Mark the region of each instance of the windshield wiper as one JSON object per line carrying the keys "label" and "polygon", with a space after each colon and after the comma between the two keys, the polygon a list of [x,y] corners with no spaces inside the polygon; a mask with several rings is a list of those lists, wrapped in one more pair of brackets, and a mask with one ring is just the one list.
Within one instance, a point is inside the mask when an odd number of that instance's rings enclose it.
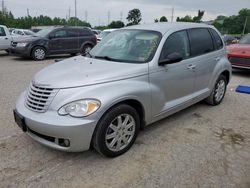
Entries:
{"label": "windshield wiper", "polygon": [[94,58],[100,59],[104,59],[110,61],[119,61],[116,59],[112,58],[108,56],[94,56]]}

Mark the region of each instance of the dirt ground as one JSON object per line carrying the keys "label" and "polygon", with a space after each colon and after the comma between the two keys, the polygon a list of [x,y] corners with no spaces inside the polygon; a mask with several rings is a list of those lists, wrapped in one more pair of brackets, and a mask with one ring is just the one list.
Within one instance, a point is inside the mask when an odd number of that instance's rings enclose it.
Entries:
{"label": "dirt ground", "polygon": [[214,107],[208,106],[202,102],[150,126],[141,132],[135,144],[128,153],[114,159],[104,158],[92,150],[80,153],[66,153],[50,149],[35,142],[21,131],[14,122],[12,113],[17,97],[28,85],[34,73],[48,65],[54,63],[54,57],[42,62],[36,62],[8,56],[0,52],[0,180],[0,187],[51,187],[116,188],[153,188],[162,187],[166,188],[175,187],[196,188],[200,187],[217,188],[250,188],[250,95],[237,93],[234,91],[237,85],[250,85],[250,71],[235,70],[225,98],[221,105]]}

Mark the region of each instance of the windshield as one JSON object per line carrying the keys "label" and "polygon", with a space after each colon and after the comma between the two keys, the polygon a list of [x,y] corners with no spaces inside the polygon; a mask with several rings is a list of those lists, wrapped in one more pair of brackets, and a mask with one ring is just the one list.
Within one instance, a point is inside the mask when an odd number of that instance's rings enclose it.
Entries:
{"label": "windshield", "polygon": [[25,35],[33,35],[35,34],[31,31],[24,31]]}
{"label": "windshield", "polygon": [[250,35],[249,34],[244,36],[243,37],[239,42],[241,44],[250,44]]}
{"label": "windshield", "polygon": [[46,28],[48,29],[43,29],[36,33],[35,32],[35,36],[44,37],[45,37],[54,29],[52,28]]}
{"label": "windshield", "polygon": [[110,33],[112,32],[109,31],[105,31],[101,32],[99,36],[101,37],[99,38],[104,38],[106,36]]}
{"label": "windshield", "polygon": [[151,61],[156,51],[162,36],[159,32],[154,31],[134,30],[120,30],[111,33],[106,37],[97,45],[91,50],[90,55],[94,58],[100,58],[113,61],[124,62],[139,63],[143,63]]}

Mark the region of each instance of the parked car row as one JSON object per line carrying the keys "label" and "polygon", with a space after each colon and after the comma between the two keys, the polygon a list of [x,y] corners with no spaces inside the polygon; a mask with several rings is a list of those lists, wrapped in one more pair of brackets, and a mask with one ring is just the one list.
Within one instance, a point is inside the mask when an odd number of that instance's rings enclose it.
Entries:
{"label": "parked car row", "polygon": [[96,45],[97,41],[96,37],[93,32],[87,28],[77,27],[57,27],[51,28],[44,29],[40,31],[33,36],[24,38],[20,40],[16,41],[12,43],[12,47],[10,49],[10,54],[23,57],[31,57],[35,60],[44,60],[47,56],[57,54],[70,54],[74,56],[78,53],[85,54],[87,53]]}
{"label": "parked car row", "polygon": [[[16,56],[25,57],[29,57],[35,60],[44,60],[48,56],[58,54],[70,54],[73,56],[79,53],[83,54],[87,54],[97,43],[97,39],[99,41],[110,33],[115,30],[106,30],[102,32],[98,30],[90,30],[89,28],[79,27],[67,27],[69,26],[52,27],[46,28],[41,30],[36,33],[28,30],[18,29],[11,29],[12,36],[7,27],[3,26],[0,26],[0,50],[4,50],[12,55]],[[99,34],[101,37],[100,39]]]}

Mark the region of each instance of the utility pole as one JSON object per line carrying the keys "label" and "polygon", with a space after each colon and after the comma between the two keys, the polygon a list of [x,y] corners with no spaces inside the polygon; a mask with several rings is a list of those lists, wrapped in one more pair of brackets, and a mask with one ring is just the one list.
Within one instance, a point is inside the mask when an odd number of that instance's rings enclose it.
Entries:
{"label": "utility pole", "polygon": [[108,11],[108,26],[110,23],[110,11]]}
{"label": "utility pole", "polygon": [[30,16],[29,12],[29,8],[27,8],[27,16],[29,17]]}
{"label": "utility pole", "polygon": [[121,10],[120,17],[120,21],[123,21],[123,12]]}
{"label": "utility pole", "polygon": [[89,11],[85,10],[85,21],[88,22],[88,12]]}
{"label": "utility pole", "polygon": [[4,0],[2,0],[2,10],[3,16],[5,12],[4,1]]}
{"label": "utility pole", "polygon": [[247,25],[248,17],[246,17],[244,26],[243,31],[243,36],[245,33],[246,27]]}
{"label": "utility pole", "polygon": [[70,20],[71,16],[71,7],[69,7],[69,8],[68,12],[69,10],[68,17]]}
{"label": "utility pole", "polygon": [[77,0],[75,0],[75,18],[77,18]]}
{"label": "utility pole", "polygon": [[174,6],[172,9],[171,22],[173,22],[174,18]]}

